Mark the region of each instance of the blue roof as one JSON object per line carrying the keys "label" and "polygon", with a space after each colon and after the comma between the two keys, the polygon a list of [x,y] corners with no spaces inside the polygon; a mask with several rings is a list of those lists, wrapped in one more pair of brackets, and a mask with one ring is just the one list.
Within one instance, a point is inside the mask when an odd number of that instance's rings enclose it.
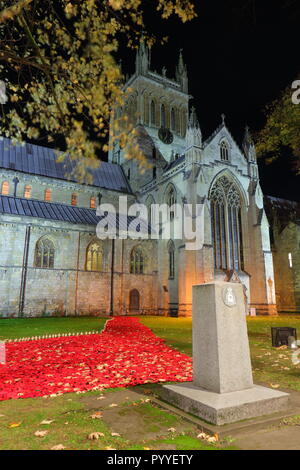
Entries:
{"label": "blue roof", "polygon": [[[8,138],[0,138],[0,168],[9,169],[31,174],[81,183],[75,179],[72,175],[76,165],[76,160],[73,160],[67,155],[62,162],[57,162],[57,151],[52,149],[27,143],[23,145],[19,144],[15,145]],[[99,168],[86,170],[93,175],[92,185],[103,188],[125,192],[131,192],[131,188],[124,174],[122,169],[119,165],[107,162],[101,162]]]}
{"label": "blue roof", "polygon": [[[110,214],[103,216],[96,216],[96,210],[92,209],[73,206],[65,204],[43,201],[31,199],[0,195],[0,213],[12,215],[34,217],[50,220],[68,222],[73,224],[96,225],[102,218],[107,217],[113,222],[114,215]],[[121,230],[128,230],[129,224],[136,219],[134,216],[129,216],[116,214],[116,221],[117,229]],[[150,227],[145,220],[139,218],[140,229],[138,232],[148,233],[150,231]]]}

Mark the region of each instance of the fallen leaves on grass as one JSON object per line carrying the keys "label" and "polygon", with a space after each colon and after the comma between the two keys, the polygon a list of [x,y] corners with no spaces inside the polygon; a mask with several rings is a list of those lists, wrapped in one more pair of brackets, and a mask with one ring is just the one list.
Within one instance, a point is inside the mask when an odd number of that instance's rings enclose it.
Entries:
{"label": "fallen leaves on grass", "polygon": [[33,434],[38,437],[45,437],[48,433],[48,431],[47,430],[41,431],[37,430],[39,431],[37,431]]}
{"label": "fallen leaves on grass", "polygon": [[103,413],[99,411],[96,412],[89,416],[93,419],[101,419],[103,417]]}
{"label": "fallen leaves on grass", "polygon": [[172,427],[168,428],[168,431],[172,433],[175,433],[176,432],[176,428]]}
{"label": "fallen leaves on grass", "polygon": [[98,440],[100,437],[104,437],[105,436],[104,433],[100,432],[93,432],[89,434],[88,437],[89,440]]}
{"label": "fallen leaves on grass", "polygon": [[110,436],[115,437],[120,437],[122,436],[118,433],[114,432],[110,434],[112,435]]}
{"label": "fallen leaves on grass", "polygon": [[54,446],[50,449],[53,450],[63,450],[67,448],[64,446],[65,445],[59,444]]}
{"label": "fallen leaves on grass", "polygon": [[275,389],[279,388],[280,386],[280,384],[275,384],[271,383],[270,386]]}
{"label": "fallen leaves on grass", "polygon": [[47,425],[52,423],[53,422],[55,421],[53,420],[46,420],[46,419],[40,422],[41,425]]}
{"label": "fallen leaves on grass", "polygon": [[204,433],[206,432],[201,432],[201,433],[197,435],[197,438],[204,440],[205,440],[210,443],[214,443],[218,442],[218,436],[216,433],[214,436]]}
{"label": "fallen leaves on grass", "polygon": [[21,424],[21,422],[17,423],[12,423],[7,427],[11,428],[15,428],[20,426]]}

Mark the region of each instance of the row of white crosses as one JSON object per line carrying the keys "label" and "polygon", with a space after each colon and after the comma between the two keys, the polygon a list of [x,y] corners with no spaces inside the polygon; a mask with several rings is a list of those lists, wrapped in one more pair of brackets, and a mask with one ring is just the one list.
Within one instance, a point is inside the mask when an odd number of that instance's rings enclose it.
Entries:
{"label": "row of white crosses", "polygon": [[29,337],[5,340],[5,342],[16,342],[27,341],[45,339],[74,336],[87,335],[98,334],[98,332],[96,331],[88,331],[90,332],[70,333],[54,334],[48,335]]}

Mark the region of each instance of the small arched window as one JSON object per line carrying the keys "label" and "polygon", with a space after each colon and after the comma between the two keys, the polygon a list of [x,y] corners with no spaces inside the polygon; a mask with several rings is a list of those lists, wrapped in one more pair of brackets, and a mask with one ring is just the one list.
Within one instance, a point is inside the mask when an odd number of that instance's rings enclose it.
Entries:
{"label": "small arched window", "polygon": [[176,118],[175,109],[173,108],[171,109],[170,122],[170,126],[172,131],[175,131],[176,127]]}
{"label": "small arched window", "polygon": [[52,193],[51,189],[46,189],[44,195],[44,200],[48,202],[51,202],[52,197]]}
{"label": "small arched window", "polygon": [[171,239],[168,245],[169,264],[169,279],[174,279],[175,275],[175,250],[174,243]]}
{"label": "small arched window", "polygon": [[152,100],[150,106],[150,122],[153,126],[154,125],[156,124],[156,108],[154,100]]}
{"label": "small arched window", "polygon": [[91,209],[95,209],[96,207],[96,197],[91,197],[90,202],[90,207]]}
{"label": "small arched window", "polygon": [[26,198],[30,198],[31,196],[31,186],[27,185],[25,185],[24,192],[24,197]]}
{"label": "small arched window", "polygon": [[220,146],[220,156],[221,160],[226,161],[230,160],[229,159],[229,149],[228,144],[224,141],[223,140]]}
{"label": "small arched window", "polygon": [[73,206],[77,206],[77,194],[75,193],[73,193],[71,197],[71,205]]}
{"label": "small arched window", "polygon": [[91,242],[87,249],[86,266],[86,270],[89,271],[102,271],[103,261],[103,253],[102,246],[97,242]]}
{"label": "small arched window", "polygon": [[144,255],[142,250],[141,247],[136,247],[131,251],[130,260],[130,273],[133,274],[142,274],[144,273],[145,265]]}
{"label": "small arched window", "polygon": [[54,266],[54,261],[55,251],[53,242],[47,238],[42,238],[36,243],[35,254],[35,266],[39,268],[53,268]]}
{"label": "small arched window", "polygon": [[2,184],[1,193],[3,195],[9,195],[9,183],[8,181],[4,181]]}
{"label": "small arched window", "polygon": [[161,127],[165,128],[166,126],[166,115],[165,106],[163,103],[161,106]]}
{"label": "small arched window", "polygon": [[174,218],[175,208],[173,207],[176,203],[176,195],[175,191],[173,187],[171,187],[168,192],[166,202],[170,209],[170,220],[173,220]]}

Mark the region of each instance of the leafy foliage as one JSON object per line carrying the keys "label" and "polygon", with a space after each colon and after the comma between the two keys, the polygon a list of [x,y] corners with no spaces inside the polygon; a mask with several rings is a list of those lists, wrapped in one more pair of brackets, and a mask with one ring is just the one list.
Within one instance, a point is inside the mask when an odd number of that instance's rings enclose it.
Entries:
{"label": "leafy foliage", "polygon": [[[121,41],[126,41],[128,48],[135,48],[142,38],[151,46],[155,39],[145,32],[143,0],[59,0],[55,2],[50,0],[14,0],[1,0],[0,5],[0,64],[1,78],[5,80],[10,105],[2,108],[2,123],[0,129],[1,134],[18,140],[47,138],[49,145],[55,139],[59,141],[72,158],[77,159],[77,177],[85,177],[85,165],[89,158],[89,166],[98,165],[96,155],[98,150],[108,151],[107,142],[110,115],[113,105],[121,106],[125,102],[128,91],[124,89],[121,69],[116,59],[116,55]],[[125,150],[125,156],[136,157],[142,165],[145,160],[135,140],[135,133],[126,115],[115,121],[114,129],[110,129],[113,135],[112,142],[117,138]],[[152,0],[153,6],[164,20],[175,14],[184,22],[195,17],[194,6],[189,0]]]}
{"label": "leafy foliage", "polygon": [[292,99],[293,90],[289,87],[282,93],[280,97],[269,105],[266,109],[266,123],[263,129],[257,134],[257,150],[259,156],[271,154],[269,160],[271,161],[277,158],[282,150],[282,147],[289,147],[297,158],[297,171],[300,172],[300,104],[295,104]]}

